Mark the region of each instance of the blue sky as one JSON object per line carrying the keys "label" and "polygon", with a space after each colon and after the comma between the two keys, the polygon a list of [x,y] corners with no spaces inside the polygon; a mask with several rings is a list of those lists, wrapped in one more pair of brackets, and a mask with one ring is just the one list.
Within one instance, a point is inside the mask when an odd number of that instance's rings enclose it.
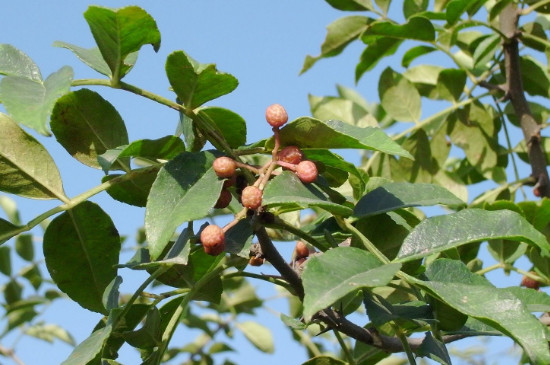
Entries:
{"label": "blue sky", "polygon": [[[387,60],[377,67],[372,76],[368,73],[355,86],[354,69],[361,51],[360,44],[352,45],[339,57],[320,61],[304,75],[298,75],[306,54],[318,55],[325,33],[325,27],[334,20],[347,14],[335,10],[322,0],[235,1],[219,0],[185,1],[98,1],[91,3],[80,1],[22,1],[10,1],[3,7],[0,24],[0,43],[9,43],[28,54],[38,65],[45,77],[65,65],[74,67],[75,78],[92,78],[101,76],[83,64],[69,50],[53,47],[52,42],[59,40],[85,47],[93,47],[93,39],[82,14],[90,4],[116,7],[139,5],[155,18],[163,39],[158,54],[149,46],[143,47],[134,70],[123,80],[170,98],[174,98],[164,73],[165,58],[174,50],[183,50],[201,63],[216,63],[219,70],[233,74],[239,81],[239,86],[233,93],[216,100],[212,104],[234,110],[248,121],[248,143],[269,136],[270,132],[264,120],[265,107],[273,103],[285,105],[291,119],[310,114],[307,93],[320,96],[335,94],[335,84],[353,87],[369,101],[377,101],[377,73],[396,60]],[[116,107],[127,124],[130,140],[161,137],[174,132],[178,116],[174,111],[126,92],[99,88],[99,92]],[[306,360],[305,351],[290,340],[290,334],[274,315],[262,311],[260,321],[271,328],[275,335],[275,355],[264,356],[238,337],[239,355],[230,357],[242,365],[260,362],[269,364],[282,363],[296,364]],[[72,159],[52,138],[38,137],[54,157],[59,167],[67,194],[74,196],[98,184],[103,173],[89,168]],[[44,321],[60,324],[69,330],[78,342],[87,337],[100,316],[67,301],[57,301],[44,314]],[[68,356],[72,348],[57,341],[53,345],[23,337],[15,349],[26,364],[58,364]],[[108,196],[103,194],[94,198],[112,217],[119,231],[133,239],[136,229],[143,224],[144,210],[112,202]],[[21,210],[22,218],[25,222],[59,203],[16,199]],[[120,271],[125,280],[121,291],[132,292],[145,277],[134,272]],[[126,364],[137,363],[138,357],[130,351],[124,351],[120,361]],[[179,329],[180,344],[192,338]],[[4,346],[11,346],[16,337],[10,337]],[[262,289],[264,295],[273,295],[273,291]],[[277,303],[277,310],[286,310]],[[510,280],[518,283],[517,277]]]}

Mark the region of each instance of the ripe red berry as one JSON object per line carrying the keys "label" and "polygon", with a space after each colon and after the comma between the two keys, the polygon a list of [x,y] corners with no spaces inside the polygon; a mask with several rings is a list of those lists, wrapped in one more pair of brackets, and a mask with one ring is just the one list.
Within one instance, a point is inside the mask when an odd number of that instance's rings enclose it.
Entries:
{"label": "ripe red berry", "polygon": [[538,197],[542,197],[540,196],[542,195],[539,187],[535,187],[534,186],[533,191],[534,196]]}
{"label": "ripe red berry", "polygon": [[233,159],[223,156],[225,157],[220,157],[215,159],[213,163],[213,168],[218,177],[223,178],[229,178],[233,176],[235,172],[236,168],[236,163]]}
{"label": "ripe red berry", "polygon": [[273,104],[268,106],[266,110],[266,119],[269,124],[274,127],[279,127],[285,124],[288,120],[288,115],[285,109],[282,105],[278,104]]}
{"label": "ripe red berry", "polygon": [[298,146],[287,146],[278,152],[278,160],[281,161],[293,164],[298,164],[302,161],[303,157],[303,153]]}
{"label": "ripe red berry", "polygon": [[249,209],[256,209],[260,207],[262,202],[262,191],[258,187],[254,186],[248,186],[243,189],[241,197],[241,202],[243,206]]}
{"label": "ripe red berry", "polygon": [[296,167],[296,173],[299,179],[304,183],[310,183],[316,180],[318,175],[318,171],[316,165],[312,161],[306,160],[299,163]]}
{"label": "ripe red berry", "polygon": [[295,247],[294,251],[295,255],[295,260],[299,260],[299,259],[308,257],[309,255],[309,249],[305,243],[301,241],[297,241]]}
{"label": "ripe red berry", "polygon": [[203,229],[200,235],[200,239],[202,243],[204,250],[208,255],[217,256],[225,250],[225,234],[222,228],[216,225],[209,225]]}
{"label": "ripe red berry", "polygon": [[214,207],[214,208],[221,209],[226,208],[230,203],[232,199],[231,193],[225,188],[221,190],[219,198]]}

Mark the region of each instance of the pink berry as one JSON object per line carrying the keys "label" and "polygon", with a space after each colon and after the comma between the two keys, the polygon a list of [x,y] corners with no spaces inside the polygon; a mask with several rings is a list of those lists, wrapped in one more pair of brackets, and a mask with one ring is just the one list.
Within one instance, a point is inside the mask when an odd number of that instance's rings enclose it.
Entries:
{"label": "pink berry", "polygon": [[303,158],[303,153],[298,146],[287,146],[278,152],[278,160],[292,164],[297,164],[301,162]]}
{"label": "pink berry", "polygon": [[304,183],[310,183],[316,180],[318,175],[318,171],[316,165],[312,161],[306,160],[299,163],[296,167],[296,173],[299,179]]}
{"label": "pink berry", "polygon": [[229,178],[233,176],[235,172],[236,168],[236,163],[233,159],[223,156],[225,157],[220,157],[215,159],[213,163],[213,168],[218,177],[223,178]]}
{"label": "pink berry", "polygon": [[262,202],[262,191],[258,187],[254,186],[248,186],[243,189],[241,197],[241,202],[243,206],[249,209],[256,209],[260,207]]}
{"label": "pink berry", "polygon": [[273,104],[268,106],[266,110],[266,119],[269,124],[273,127],[279,127],[283,125],[288,121],[288,117],[287,113],[285,109],[282,105],[278,104]]}
{"label": "pink berry", "polygon": [[209,225],[203,229],[200,235],[200,239],[202,243],[204,251],[209,255],[216,256],[223,252],[225,249],[225,234],[222,228],[216,225]]}

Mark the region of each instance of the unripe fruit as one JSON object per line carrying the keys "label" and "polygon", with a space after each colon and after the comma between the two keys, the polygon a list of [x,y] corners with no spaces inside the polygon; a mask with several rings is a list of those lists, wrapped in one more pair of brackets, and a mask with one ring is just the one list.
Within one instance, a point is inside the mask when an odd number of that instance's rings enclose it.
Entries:
{"label": "unripe fruit", "polygon": [[288,121],[288,117],[287,113],[285,109],[282,105],[278,104],[273,104],[268,106],[266,110],[266,119],[269,124],[273,127],[279,127],[283,125]]}
{"label": "unripe fruit", "polygon": [[302,161],[303,157],[303,153],[298,146],[287,146],[278,152],[278,160],[281,161],[293,164],[298,164]]}
{"label": "unripe fruit", "polygon": [[258,187],[254,186],[248,186],[243,189],[241,197],[241,202],[244,207],[254,210],[260,207],[262,202],[262,191]]}
{"label": "unripe fruit", "polygon": [[222,189],[219,196],[218,200],[215,205],[214,208],[218,209],[222,209],[227,207],[230,203],[232,199],[232,196],[230,192],[226,189]]}
{"label": "unripe fruit", "polygon": [[221,178],[229,178],[233,176],[235,172],[236,168],[236,163],[233,159],[223,156],[225,157],[220,157],[215,159],[213,163],[213,168],[217,176]]}
{"label": "unripe fruit", "polygon": [[312,161],[306,160],[299,163],[296,167],[296,173],[299,179],[304,183],[310,183],[316,180],[318,175],[318,171],[316,165]]}
{"label": "unripe fruit", "polygon": [[209,225],[203,229],[200,235],[200,239],[203,246],[204,250],[208,255],[217,256],[225,250],[225,234],[222,228],[216,225]]}
{"label": "unripe fruit", "polygon": [[309,255],[309,250],[307,246],[304,242],[300,241],[297,241],[295,247],[294,251],[295,255],[295,260],[299,260],[299,259],[308,257]]}

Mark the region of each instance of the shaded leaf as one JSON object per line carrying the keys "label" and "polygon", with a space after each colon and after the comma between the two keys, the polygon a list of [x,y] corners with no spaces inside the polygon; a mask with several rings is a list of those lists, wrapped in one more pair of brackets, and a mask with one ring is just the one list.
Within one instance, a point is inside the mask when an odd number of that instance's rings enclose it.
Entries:
{"label": "shaded leaf", "polygon": [[238,84],[237,78],[227,73],[219,72],[214,64],[200,64],[182,51],[176,51],[169,55],[166,62],[166,71],[170,84],[181,102],[188,108],[193,109],[209,101],[234,91]]}
{"label": "shaded leaf", "polygon": [[383,37],[378,37],[371,43],[367,47],[360,56],[360,62],[357,64],[355,72],[355,81],[358,82],[364,73],[374,68],[382,58],[393,55],[397,50],[403,41],[403,40],[397,38]]}
{"label": "shaded leaf", "polygon": [[11,276],[12,269],[11,260],[11,248],[8,246],[0,246],[0,272],[9,277]]}
{"label": "shaded leaf", "polygon": [[359,11],[372,10],[373,8],[371,0],[327,0],[325,1],[334,8],[339,10],[350,11]]}
{"label": "shaded leaf", "polygon": [[327,355],[320,355],[312,358],[301,364],[304,365],[343,365],[347,364],[347,363],[343,361]]}
{"label": "shaded leaf", "polygon": [[351,209],[343,205],[330,201],[327,196],[314,186],[310,184],[304,185],[294,173],[286,171],[272,179],[264,190],[262,204],[268,207],[279,207],[283,211],[288,211],[299,210],[314,207],[318,207],[326,210],[334,214],[347,216],[353,213]]}
{"label": "shaded leaf", "polygon": [[160,256],[177,227],[182,223],[205,217],[216,202],[224,182],[218,179],[212,168],[212,163],[215,157],[211,152],[200,152],[196,153],[184,152],[166,164],[159,172],[150,192],[146,207],[145,226],[151,258],[155,261]]}
{"label": "shaded leaf", "polygon": [[453,206],[461,206],[466,204],[446,189],[438,185],[417,183],[413,184],[404,182],[398,182],[385,184],[371,191],[361,198],[354,209],[354,215],[358,218],[371,215],[378,214],[401,208],[417,206],[429,206],[439,204]]}
{"label": "shaded leaf", "polygon": [[199,110],[199,116],[206,118],[211,121],[216,125],[231,148],[238,148],[246,143],[246,122],[241,116],[227,109],[216,107],[207,107]]}
{"label": "shaded leaf", "polygon": [[22,234],[17,236],[15,243],[15,249],[18,255],[22,258],[27,261],[32,262],[34,258],[34,249],[33,238],[31,234]]}
{"label": "shaded leaf", "polygon": [[[303,149],[312,148],[331,148],[335,149],[342,148],[350,148],[376,150],[382,152],[410,158],[410,154],[396,143],[379,128],[360,128],[340,121],[332,120],[324,122],[313,118],[305,117],[301,117],[288,124],[280,130],[280,140],[282,145],[296,145]],[[273,137],[266,142],[266,148],[271,148],[274,144]]]}
{"label": "shaded leaf", "polygon": [[436,51],[436,48],[429,46],[421,45],[409,49],[403,56],[402,58],[401,65],[406,68],[417,58],[419,57],[430,53]]}
{"label": "shaded leaf", "polygon": [[86,201],[53,219],[46,229],[43,246],[46,263],[49,273],[60,289],[83,307],[96,312],[107,313],[102,300],[106,288],[116,276],[121,242],[117,231],[109,216],[96,204]]}
{"label": "shaded leaf", "polygon": [[94,332],[74,349],[70,355],[61,365],[81,365],[90,363],[101,351],[112,332],[112,324],[108,324],[108,325]]}
{"label": "shaded leaf", "polygon": [[109,284],[105,289],[102,299],[103,306],[109,311],[119,306],[119,287],[123,280],[122,277],[117,275]]}
{"label": "shaded leaf", "polygon": [[142,9],[136,6],[129,6],[115,10],[103,7],[91,6],[86,11],[84,15],[100,51],[104,59],[111,71],[112,79],[119,80],[129,72],[134,63],[128,63],[126,59],[128,55],[139,50],[143,45],[151,44],[156,53],[160,47],[161,37],[155,21],[151,16]]}
{"label": "shaded leaf", "polygon": [[35,138],[28,134],[7,116],[0,113],[0,156],[0,190],[29,198],[44,199],[53,199],[65,197],[59,172],[53,160],[47,151]]}
{"label": "shaded leaf", "polygon": [[326,252],[319,256],[310,257],[302,275],[305,294],[304,301],[304,316],[308,322],[316,312],[329,306],[346,295],[359,289],[383,286],[389,282],[400,268],[401,264],[382,264],[373,254],[357,248],[349,247],[337,247]]}
{"label": "shaded leaf", "polygon": [[435,40],[435,30],[431,21],[423,17],[417,16],[409,19],[408,22],[402,25],[398,25],[388,21],[376,22],[369,26],[366,31],[362,33],[361,40],[366,44],[370,44],[380,37],[388,38],[405,39],[410,39],[424,41],[431,41]]}
{"label": "shaded leaf", "polygon": [[18,226],[16,226],[9,222],[1,218],[0,219],[0,244],[4,243],[5,242],[17,234]]}
{"label": "shaded leaf", "polygon": [[51,124],[52,130],[58,142],[66,149],[69,154],[85,165],[99,169],[98,156],[115,147],[128,144],[128,135],[123,121],[116,109],[106,100],[97,93],[88,89],[81,89],[64,96],[58,100],[53,110]]}
{"label": "shaded leaf", "polygon": [[[109,195],[114,199],[121,202],[132,205],[142,207],[146,207],[147,198],[150,192],[151,188],[160,168],[148,169],[136,171],[137,170],[132,171],[135,177],[129,180],[119,183],[113,185],[106,190]],[[102,178],[102,183],[124,175],[115,174],[107,175]]]}
{"label": "shaded leaf", "polygon": [[69,92],[73,76],[73,71],[69,66],[65,66],[56,72],[51,74],[45,81],[25,78],[20,76],[7,76],[0,80],[0,98],[7,112],[12,116],[15,121],[33,129],[39,133],[46,136],[50,135],[47,125],[52,110],[57,99],[66,93]]}
{"label": "shaded leaf", "polygon": [[518,213],[507,210],[488,211],[474,208],[475,209],[466,209],[455,213],[428,218],[415,227],[405,240],[397,257],[396,261],[407,261],[423,257],[468,243],[493,239],[504,239],[525,242],[538,247],[546,257],[550,254],[550,246],[545,237],[530,224]]}

